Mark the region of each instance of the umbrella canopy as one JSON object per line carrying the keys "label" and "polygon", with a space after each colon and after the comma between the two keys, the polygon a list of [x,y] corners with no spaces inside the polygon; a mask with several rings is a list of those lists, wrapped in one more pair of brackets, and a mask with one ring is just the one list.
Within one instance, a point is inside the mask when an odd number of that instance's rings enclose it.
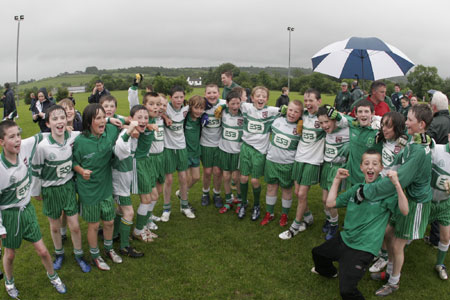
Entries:
{"label": "umbrella canopy", "polygon": [[360,37],[352,37],[345,40],[336,42],[329,45],[318,52],[312,57],[313,71],[329,75],[338,78],[358,78],[370,80],[375,80],[397,76],[404,76],[408,70],[412,68],[414,64],[405,54],[395,47],[375,37],[362,38]]}

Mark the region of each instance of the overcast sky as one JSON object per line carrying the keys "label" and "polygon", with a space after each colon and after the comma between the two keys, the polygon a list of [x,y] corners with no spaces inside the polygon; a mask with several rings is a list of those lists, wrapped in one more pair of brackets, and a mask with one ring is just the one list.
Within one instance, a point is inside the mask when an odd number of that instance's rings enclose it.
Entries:
{"label": "overcast sky", "polygon": [[375,36],[395,46],[405,53],[414,63],[437,67],[442,77],[450,77],[450,28],[448,17],[450,10],[450,1],[442,0],[425,1],[421,0],[381,0],[375,1],[337,0],[247,0],[166,0],[162,1],[82,0],[2,0],[0,14],[0,82],[15,81],[17,23],[13,16],[20,14],[26,15],[20,26],[19,81],[53,76],[63,72],[84,71],[87,65],[105,69],[135,66],[159,66],[168,67],[197,66],[216,66],[225,62],[230,62],[238,66],[288,66],[288,25],[296,28],[292,35],[291,67],[311,67],[311,56],[328,44],[354,36],[368,37]]}

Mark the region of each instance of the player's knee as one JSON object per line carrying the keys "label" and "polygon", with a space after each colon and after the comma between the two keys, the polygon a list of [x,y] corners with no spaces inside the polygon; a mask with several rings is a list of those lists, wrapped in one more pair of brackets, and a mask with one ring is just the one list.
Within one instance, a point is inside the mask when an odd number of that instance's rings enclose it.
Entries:
{"label": "player's knee", "polygon": [[258,187],[260,184],[259,179],[255,178],[253,178],[252,177],[251,182],[254,187]]}
{"label": "player's knee", "polygon": [[9,261],[13,261],[15,257],[15,253],[14,249],[6,248],[5,247],[4,259],[5,259]]}
{"label": "player's knee", "polygon": [[104,221],[103,224],[104,228],[109,228],[109,229],[113,227],[114,223],[114,221],[112,220],[110,221]]}

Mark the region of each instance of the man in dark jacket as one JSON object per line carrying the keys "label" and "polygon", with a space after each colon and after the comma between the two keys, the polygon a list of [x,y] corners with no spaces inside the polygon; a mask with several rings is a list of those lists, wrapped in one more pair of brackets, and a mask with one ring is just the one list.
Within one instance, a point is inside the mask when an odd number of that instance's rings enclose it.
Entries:
{"label": "man in dark jacket", "polygon": [[348,90],[348,83],[346,82],[342,82],[341,85],[341,89],[336,96],[334,103],[334,106],[338,111],[346,114],[350,112],[351,93]]}
{"label": "man in dark jacket", "polygon": [[4,88],[5,86],[5,91],[1,99],[2,99],[4,107],[4,110],[3,119],[15,119],[13,118],[17,116],[16,104],[14,100],[14,93],[10,87],[10,83],[5,83]]}
{"label": "man in dark jacket", "polygon": [[401,94],[401,89],[399,84],[395,84],[394,88],[395,92],[391,94],[391,99],[392,103],[397,111],[399,111],[401,107],[401,100],[403,96],[402,92]]}
{"label": "man in dark jacket", "polygon": [[32,110],[33,116],[33,121],[38,123],[38,124],[40,128],[41,132],[50,132],[50,130],[46,125],[45,118],[45,114],[48,108],[54,105],[56,105],[55,104],[48,100],[48,96],[47,91],[45,88],[41,88],[38,93],[38,100]]}
{"label": "man in dark jacket", "polygon": [[278,99],[277,99],[276,103],[276,107],[281,107],[283,105],[288,105],[290,100],[288,94],[289,96],[289,89],[287,87],[283,87],[282,89],[282,93]]}
{"label": "man in dark jacket", "polygon": [[351,92],[351,100],[349,106],[351,107],[357,100],[361,99],[364,95],[363,91],[359,88],[358,84],[358,80],[357,82],[356,80],[352,82],[352,88],[350,92]]}
{"label": "man in dark jacket", "polygon": [[105,88],[103,83],[101,80],[97,80],[94,88],[91,95],[88,97],[88,101],[90,104],[93,103],[98,103],[100,102],[100,98],[105,95],[110,95],[110,92]]}

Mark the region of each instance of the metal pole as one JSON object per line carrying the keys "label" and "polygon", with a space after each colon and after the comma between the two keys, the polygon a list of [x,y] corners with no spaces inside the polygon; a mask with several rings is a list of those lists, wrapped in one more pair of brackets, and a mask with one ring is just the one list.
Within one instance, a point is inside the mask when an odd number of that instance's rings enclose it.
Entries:
{"label": "metal pole", "polygon": [[295,30],[294,29],[293,27],[287,27],[287,29],[289,32],[289,46],[288,63],[288,90],[290,90],[290,68],[291,52],[291,32]]}
{"label": "metal pole", "polygon": [[24,15],[19,15],[21,16],[15,16],[15,20],[18,21],[17,40],[16,59],[16,88],[17,102],[17,106],[19,106],[19,90],[18,71],[18,64],[19,46],[19,41],[20,25],[20,21],[24,19]]}

